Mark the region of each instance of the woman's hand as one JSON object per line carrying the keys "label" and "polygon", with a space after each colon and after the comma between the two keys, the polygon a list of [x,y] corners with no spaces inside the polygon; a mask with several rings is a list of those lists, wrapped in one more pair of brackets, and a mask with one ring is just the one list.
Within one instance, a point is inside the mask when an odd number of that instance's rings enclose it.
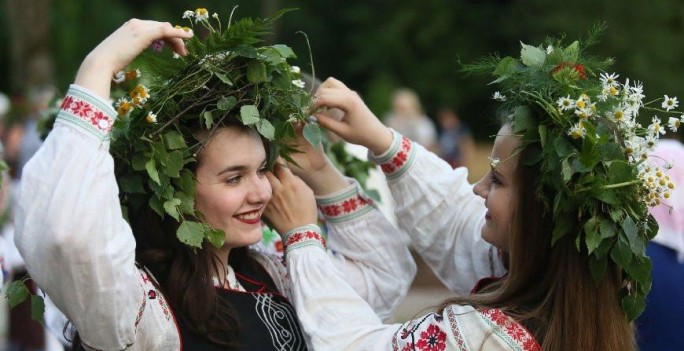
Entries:
{"label": "woman's hand", "polygon": [[317,223],[317,209],[313,192],[301,179],[296,176],[279,160],[276,165],[273,173],[266,173],[273,190],[273,195],[265,210],[264,214],[274,228],[282,235],[292,229],[305,225]]}
{"label": "woman's hand", "polygon": [[393,137],[390,129],[381,123],[365,104],[357,93],[349,89],[341,82],[333,78],[328,78],[319,88],[316,93],[316,106],[337,109],[343,112],[341,119],[335,118],[322,109],[316,114],[319,123],[345,140],[349,142],[365,146],[376,155],[384,153],[391,145]]}
{"label": "woman's hand", "polygon": [[75,83],[94,92],[109,101],[110,86],[113,75],[127,65],[144,50],[157,40],[162,40],[169,44],[174,51],[180,55],[188,55],[183,40],[191,38],[194,33],[175,28],[169,23],[165,23],[145,20],[131,19],[111,34],[89,53],[79,68]]}
{"label": "woman's hand", "polygon": [[329,160],[324,151],[322,145],[314,147],[303,137],[302,126],[296,126],[296,139],[288,145],[299,151],[288,155],[293,162],[289,162],[288,165],[293,173],[304,181],[314,192],[318,196],[327,195],[343,189],[349,185],[344,177]]}

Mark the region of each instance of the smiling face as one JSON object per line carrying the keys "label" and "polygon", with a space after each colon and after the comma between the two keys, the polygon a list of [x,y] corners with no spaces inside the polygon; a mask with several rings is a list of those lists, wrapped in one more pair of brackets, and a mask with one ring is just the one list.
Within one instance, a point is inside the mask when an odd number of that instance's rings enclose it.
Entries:
{"label": "smiling face", "polygon": [[520,144],[519,138],[512,135],[510,125],[506,124],[499,130],[492,150],[491,159],[500,161],[474,186],[473,191],[478,195],[484,198],[487,210],[485,224],[482,228],[482,238],[500,249],[508,252],[514,210],[517,203],[517,190],[516,169],[518,162],[517,148]]}
{"label": "smiling face", "polygon": [[226,127],[216,131],[202,151],[196,174],[196,208],[204,215],[207,222],[214,228],[225,231],[225,247],[232,248],[254,244],[262,238],[261,216],[272,194],[270,184],[266,177],[266,153],[262,142],[257,133],[235,127]]}

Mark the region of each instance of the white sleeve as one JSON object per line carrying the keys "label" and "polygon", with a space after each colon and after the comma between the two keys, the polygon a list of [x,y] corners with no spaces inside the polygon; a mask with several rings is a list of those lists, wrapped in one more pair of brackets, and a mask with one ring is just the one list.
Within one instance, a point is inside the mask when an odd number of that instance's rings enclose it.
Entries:
{"label": "white sleeve", "polygon": [[406,350],[466,350],[470,349],[503,350],[540,350],[534,338],[521,326],[498,310],[476,311],[470,306],[449,305],[442,313],[431,313],[402,324],[383,324],[367,303],[356,294],[340,271],[335,268],[323,249],[325,243],[315,226],[303,226],[285,234],[287,267],[292,280],[293,297],[292,301],[301,324],[314,350],[348,350],[359,351]]}
{"label": "white sleeve", "polygon": [[370,155],[370,159],[378,164],[386,175],[395,203],[395,210],[399,225],[409,236],[414,247],[439,278],[454,292],[468,293],[478,280],[487,277],[503,275],[505,271],[496,249],[480,237],[486,211],[483,199],[473,193],[472,188],[467,179],[467,170],[463,168],[452,169],[447,163],[418,144],[395,132],[393,142],[388,151],[378,156]]}
{"label": "white sleeve", "polygon": [[116,113],[110,105],[83,88],[72,85],[63,103],[53,130],[39,150],[24,168],[17,218],[16,244],[25,260],[27,269],[33,278],[75,325],[84,343],[93,349],[120,350],[134,343],[136,319],[145,296],[135,264],[135,242],[130,227],[122,217],[112,159],[109,153],[109,133]]}
{"label": "white sleeve", "polygon": [[402,235],[373,203],[372,199],[365,195],[356,181],[350,180],[350,186],[334,194],[317,198],[318,205],[325,217],[325,221],[328,228],[328,240],[329,254],[334,265],[350,284],[357,294],[367,301],[381,319],[389,318],[398,304],[403,300],[412,282],[416,272],[416,266]]}

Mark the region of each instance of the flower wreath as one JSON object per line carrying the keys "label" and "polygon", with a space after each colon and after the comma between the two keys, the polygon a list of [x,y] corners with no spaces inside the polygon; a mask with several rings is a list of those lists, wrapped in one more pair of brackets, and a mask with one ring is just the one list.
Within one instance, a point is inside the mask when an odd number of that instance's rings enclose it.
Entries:
{"label": "flower wreath", "polygon": [[[645,298],[651,286],[651,262],[644,252],[648,241],[656,235],[658,227],[647,208],[665,202],[674,189],[674,184],[661,167],[670,168],[669,164],[654,162],[648,157],[667,130],[659,116],[652,116],[650,125],[644,127],[636,120],[642,109],[670,116],[666,123],[673,132],[680,127],[684,116],[674,110],[678,105],[678,98],[665,95],[660,107],[650,105],[662,99],[644,103],[643,83],[628,80],[618,82],[619,75],[605,71],[613,63],[612,59],[601,60],[585,54],[585,50],[596,42],[604,26],[595,26],[582,44],[578,40],[565,47],[560,39],[547,39],[546,45],[534,46],[521,44],[520,58],[492,56],[474,64],[465,66],[465,71],[493,73],[496,78],[492,83],[501,87],[492,98],[502,103],[503,110],[513,112],[508,115],[514,134],[521,136],[523,148],[532,146],[533,156],[524,162],[540,168],[536,194],[545,204],[546,212],[553,217],[552,245],[569,234],[574,237],[577,250],[588,254],[590,271],[595,281],[599,281],[604,275],[610,259],[622,269],[625,284],[621,291],[621,307],[629,320],[635,319],[645,308]],[[490,160],[494,169],[503,160]],[[556,194],[552,199],[545,194]]]}
{"label": "flower wreath", "polygon": [[206,9],[200,8],[194,11],[185,11],[182,17],[190,21],[190,27],[180,27],[188,31],[198,29],[208,33],[202,40],[198,34],[185,42],[189,54],[182,58],[163,46],[163,42],[156,42],[130,65],[128,69],[115,75],[114,82],[129,88],[129,93],[114,102],[118,115],[112,134],[111,152],[115,160],[115,172],[120,190],[120,199],[124,215],[148,205],[161,217],[169,216],[180,223],[177,233],[178,240],[192,247],[201,248],[205,239],[218,248],[224,243],[224,233],[209,226],[194,206],[195,180],[191,166],[196,160],[197,153],[206,141],[197,141],[191,132],[198,128],[212,132],[225,121],[233,119],[256,130],[269,144],[269,167],[279,155],[285,157],[294,150],[283,142],[295,136],[294,122],[305,123],[304,136],[315,146],[323,140],[323,132],[317,124],[307,122],[311,106],[311,95],[305,91],[299,68],[289,64],[287,60],[295,57],[294,51],[284,45],[261,46],[260,37],[269,32],[274,21],[288,10],[283,10],[272,17],[261,19],[246,18],[232,22],[232,16],[225,25],[216,13],[210,16]]}

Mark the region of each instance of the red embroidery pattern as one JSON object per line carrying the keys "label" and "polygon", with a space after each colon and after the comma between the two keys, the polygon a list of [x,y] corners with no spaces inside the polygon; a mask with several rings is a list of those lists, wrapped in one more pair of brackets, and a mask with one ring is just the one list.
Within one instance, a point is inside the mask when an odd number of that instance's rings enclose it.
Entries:
{"label": "red embroidery pattern", "polygon": [[388,175],[392,174],[398,171],[405,165],[408,160],[412,147],[411,141],[407,137],[403,136],[401,142],[401,146],[397,153],[387,162],[380,165],[383,172]]}
{"label": "red embroidery pattern", "polygon": [[146,298],[143,298],[139,311],[136,317],[135,325],[136,329],[142,318],[146,305]]}
{"label": "red embroidery pattern", "polygon": [[286,248],[299,243],[306,241],[315,240],[321,243],[326,248],[326,242],[324,238],[319,234],[313,231],[305,231],[301,232],[297,232],[287,237],[285,244]]}
{"label": "red embroidery pattern", "polygon": [[480,312],[483,317],[490,320],[492,323],[497,325],[509,337],[524,350],[529,351],[541,351],[541,348],[534,336],[530,334],[528,330],[498,309],[487,309]]}
{"label": "red embroidery pattern", "polygon": [[321,210],[326,217],[333,218],[348,215],[352,213],[357,212],[362,209],[366,206],[372,204],[372,200],[363,198],[359,195],[354,195],[354,196],[341,202],[321,206]]}
{"label": "red embroidery pattern", "polygon": [[466,346],[459,327],[456,321],[456,317],[454,312],[451,308],[447,308],[447,317],[451,326],[453,335],[456,340],[457,345],[461,351],[468,351]]}
{"label": "red embroidery pattern", "polygon": [[158,300],[160,304],[163,312],[167,320],[167,321],[171,319],[171,313],[170,313],[168,305],[163,297],[163,295],[159,294],[156,296],[158,297],[157,302]]}
{"label": "red embroidery pattern", "polygon": [[111,117],[88,102],[72,95],[67,95],[63,100],[61,107],[61,110],[70,114],[93,126],[97,130],[105,134],[109,133],[113,125],[113,121]]}
{"label": "red embroidery pattern", "polygon": [[424,351],[441,351],[445,350],[446,346],[446,333],[441,330],[438,325],[434,324],[430,324],[427,329],[420,333],[420,339],[416,342],[416,346],[419,350]]}

